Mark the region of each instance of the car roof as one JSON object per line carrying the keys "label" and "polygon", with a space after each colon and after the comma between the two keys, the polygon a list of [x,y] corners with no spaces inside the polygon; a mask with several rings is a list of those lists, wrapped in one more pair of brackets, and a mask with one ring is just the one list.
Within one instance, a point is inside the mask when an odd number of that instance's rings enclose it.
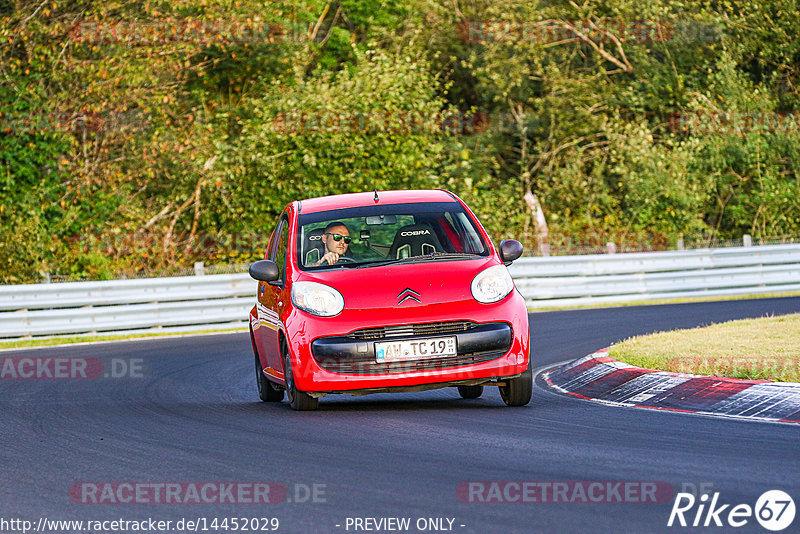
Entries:
{"label": "car roof", "polygon": [[358,193],[341,194],[315,198],[300,201],[299,210],[301,214],[312,213],[344,208],[372,206],[378,204],[398,204],[424,202],[457,202],[456,197],[447,191],[442,189],[435,190],[401,190],[381,191],[377,192],[379,200],[376,204],[374,191]]}

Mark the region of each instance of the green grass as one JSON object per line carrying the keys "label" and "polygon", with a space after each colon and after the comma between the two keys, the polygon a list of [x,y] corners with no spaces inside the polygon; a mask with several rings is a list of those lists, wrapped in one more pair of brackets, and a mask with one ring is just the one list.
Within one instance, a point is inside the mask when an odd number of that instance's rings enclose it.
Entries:
{"label": "green grass", "polygon": [[701,328],[664,332],[631,338],[611,348],[610,357],[643,368],[685,373],[746,379],[796,382],[800,382],[800,313],[782,316],[732,321]]}
{"label": "green grass", "polygon": [[135,334],[111,334],[84,336],[64,336],[41,338],[31,338],[0,342],[0,350],[5,349],[15,349],[52,346],[80,343],[107,341],[120,341],[134,339],[161,337],[184,335],[192,335],[209,333],[246,332],[246,328],[209,329],[186,332],[159,332]]}

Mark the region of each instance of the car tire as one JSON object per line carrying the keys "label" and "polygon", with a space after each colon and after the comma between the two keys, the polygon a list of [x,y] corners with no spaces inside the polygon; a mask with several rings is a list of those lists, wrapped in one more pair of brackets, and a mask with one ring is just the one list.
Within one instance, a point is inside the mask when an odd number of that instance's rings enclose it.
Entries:
{"label": "car tire", "polygon": [[533,383],[532,376],[531,363],[529,360],[528,368],[518,377],[505,380],[506,385],[499,386],[500,395],[504,402],[508,406],[525,406],[530,402],[532,395],[532,387]]}
{"label": "car tire", "polygon": [[263,402],[279,402],[283,400],[284,396],[284,390],[281,389],[264,375],[258,355],[255,355],[255,366],[256,380],[259,397]]}
{"label": "car tire", "polygon": [[479,398],[482,394],[484,389],[482,385],[465,385],[461,386],[457,386],[458,391],[460,395],[463,399],[475,399]]}
{"label": "car tire", "polygon": [[284,369],[284,376],[286,384],[286,391],[291,408],[297,411],[304,411],[317,410],[319,403],[318,398],[312,397],[305,392],[298,390],[294,382],[291,364],[288,350],[283,342],[281,345],[282,358]]}

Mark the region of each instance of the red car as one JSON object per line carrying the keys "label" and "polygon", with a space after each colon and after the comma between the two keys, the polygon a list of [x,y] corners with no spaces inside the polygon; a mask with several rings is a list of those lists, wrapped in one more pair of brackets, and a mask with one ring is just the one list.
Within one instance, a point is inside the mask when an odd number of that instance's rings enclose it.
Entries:
{"label": "red car", "polygon": [[444,190],[409,190],[346,194],[292,202],[282,213],[268,245],[265,259],[252,264],[249,273],[258,282],[257,303],[250,313],[250,328],[259,397],[266,402],[280,402],[287,393],[291,407],[297,410],[317,409],[319,398],[332,393],[364,394],[383,392],[413,392],[456,385],[462,398],[479,398],[485,385],[495,385],[508,406],[523,406],[530,402],[532,387],[528,318],[524,300],[515,287],[506,267],[523,253],[520,242],[504,239],[496,249],[473,213],[456,195]]}

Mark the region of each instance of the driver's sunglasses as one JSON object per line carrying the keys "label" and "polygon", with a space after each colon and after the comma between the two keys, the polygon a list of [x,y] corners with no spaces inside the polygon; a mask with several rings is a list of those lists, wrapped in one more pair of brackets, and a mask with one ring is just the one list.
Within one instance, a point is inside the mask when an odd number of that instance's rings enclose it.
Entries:
{"label": "driver's sunglasses", "polygon": [[350,244],[353,238],[334,233],[325,233],[325,235],[330,235],[333,237],[334,241],[338,242],[344,239],[345,244]]}

